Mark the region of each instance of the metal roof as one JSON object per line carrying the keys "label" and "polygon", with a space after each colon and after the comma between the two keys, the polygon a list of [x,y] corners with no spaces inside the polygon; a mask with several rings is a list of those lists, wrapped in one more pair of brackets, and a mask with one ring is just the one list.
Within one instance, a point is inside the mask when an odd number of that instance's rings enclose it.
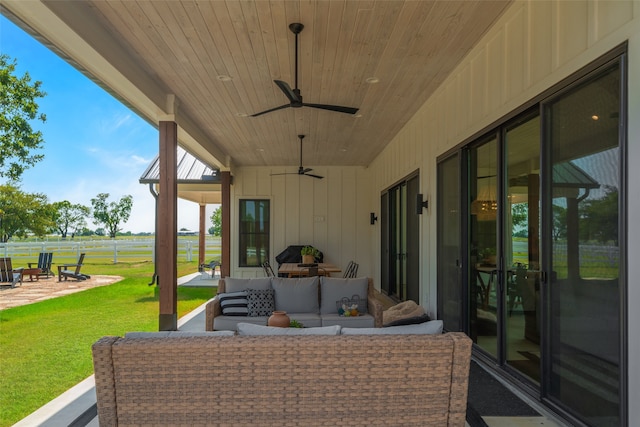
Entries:
{"label": "metal roof", "polygon": [[[215,169],[205,164],[200,160],[179,146],[177,152],[177,183],[196,183],[200,182],[204,184],[220,183],[220,174],[218,169]],[[140,178],[139,182],[143,184],[151,183],[155,184],[159,183],[159,155],[157,155]]]}

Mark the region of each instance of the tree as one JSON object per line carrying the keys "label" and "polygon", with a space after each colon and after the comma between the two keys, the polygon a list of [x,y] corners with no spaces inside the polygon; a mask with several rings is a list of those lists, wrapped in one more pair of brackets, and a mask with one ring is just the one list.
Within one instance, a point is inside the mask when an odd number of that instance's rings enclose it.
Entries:
{"label": "tree", "polygon": [[87,224],[86,219],[90,216],[91,212],[90,208],[80,204],[72,204],[68,201],[63,201],[53,203],[55,228],[60,232],[63,239],[66,239],[68,232],[70,232],[74,235],[85,228]]}
{"label": "tree", "polygon": [[99,193],[96,198],[92,198],[91,201],[93,208],[93,217],[96,223],[105,225],[111,238],[115,238],[117,234],[121,229],[119,227],[121,223],[125,223],[129,219],[132,207],[132,196],[128,195],[121,198],[119,202],[107,202],[109,195],[108,193]]}
{"label": "tree", "polygon": [[222,212],[220,206],[213,211],[213,212],[211,217],[210,217],[212,224],[213,222],[213,227],[209,228],[209,233],[214,236],[221,236],[222,228],[222,218],[221,216]]}
{"label": "tree", "polygon": [[43,236],[49,232],[54,226],[53,217],[53,208],[48,202],[46,195],[39,193],[30,194],[23,192],[18,188],[10,184],[0,185],[0,242],[6,242],[13,237],[26,237],[28,233],[32,233],[39,237]]}
{"label": "tree", "polygon": [[552,236],[553,240],[557,242],[559,239],[566,238],[567,228],[567,209],[564,207],[553,203],[552,208],[553,215],[552,224]]}
{"label": "tree", "polygon": [[5,177],[11,180],[18,180],[25,170],[44,158],[43,154],[33,154],[33,151],[42,148],[43,138],[41,131],[34,131],[29,122],[36,119],[46,123],[46,115],[38,113],[38,105],[35,100],[46,95],[40,88],[42,83],[38,81],[31,83],[30,75],[26,73],[21,77],[15,76],[16,60],[11,61],[9,55],[0,55],[0,177]]}
{"label": "tree", "polygon": [[618,194],[617,188],[610,186],[604,186],[604,196],[599,199],[586,199],[580,206],[580,237],[582,241],[594,240],[603,243],[611,241],[618,246],[618,213],[619,209]]}

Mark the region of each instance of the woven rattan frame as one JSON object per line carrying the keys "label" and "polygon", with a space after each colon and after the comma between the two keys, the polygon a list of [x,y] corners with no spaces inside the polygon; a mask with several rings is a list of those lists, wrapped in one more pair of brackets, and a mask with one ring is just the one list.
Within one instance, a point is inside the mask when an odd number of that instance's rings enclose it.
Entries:
{"label": "woven rattan frame", "polygon": [[441,335],[301,336],[152,338],[103,338],[94,344],[93,351],[100,426],[130,425],[331,426],[464,426],[465,420],[471,340],[460,332]]}

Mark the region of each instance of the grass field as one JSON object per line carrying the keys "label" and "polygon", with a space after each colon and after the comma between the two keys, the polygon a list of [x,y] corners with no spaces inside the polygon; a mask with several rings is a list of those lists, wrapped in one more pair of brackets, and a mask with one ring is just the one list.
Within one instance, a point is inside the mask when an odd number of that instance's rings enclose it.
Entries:
{"label": "grass field", "polygon": [[[128,262],[124,263],[84,264],[82,271],[88,274],[117,275],[125,278],[120,282],[32,304],[0,311],[0,426],[10,426],[89,376],[93,373],[91,351],[90,346],[99,338],[106,335],[123,335],[129,331],[158,331],[158,299],[155,286],[148,286],[153,270],[152,262]],[[216,289],[178,287],[178,317],[182,317],[212,297]],[[197,271],[197,262],[178,262],[178,277]]]}

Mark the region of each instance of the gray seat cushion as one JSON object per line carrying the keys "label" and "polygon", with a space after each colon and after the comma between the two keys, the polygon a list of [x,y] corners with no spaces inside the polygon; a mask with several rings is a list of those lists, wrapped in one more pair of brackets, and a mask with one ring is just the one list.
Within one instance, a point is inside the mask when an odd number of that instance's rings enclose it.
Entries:
{"label": "gray seat cushion", "polygon": [[314,327],[319,327],[323,326],[321,316],[316,313],[287,313],[287,314],[291,320],[295,320],[301,323],[305,328]]}
{"label": "gray seat cushion", "polygon": [[222,315],[214,318],[214,322],[213,327],[214,330],[222,330],[237,331],[237,324],[242,322],[249,323],[266,326],[267,324],[268,317],[264,316],[259,317],[227,316]]}
{"label": "gray seat cushion", "polygon": [[374,317],[368,314],[357,316],[349,317],[341,316],[337,314],[328,314],[322,315],[322,327],[326,326],[339,325],[343,327],[354,328],[373,328],[375,325],[375,321]]}

